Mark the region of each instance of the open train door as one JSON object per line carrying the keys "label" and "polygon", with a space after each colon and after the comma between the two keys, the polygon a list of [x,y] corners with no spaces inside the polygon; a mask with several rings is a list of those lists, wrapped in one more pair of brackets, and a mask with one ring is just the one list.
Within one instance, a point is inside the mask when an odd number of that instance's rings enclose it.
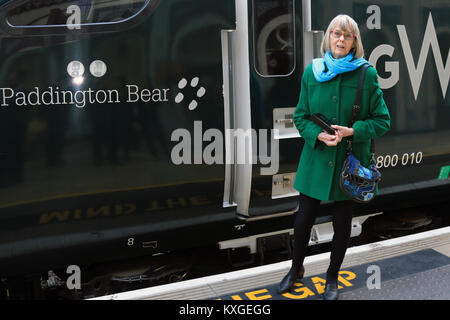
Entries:
{"label": "open train door", "polygon": [[[303,142],[293,122],[293,115],[299,96],[301,79],[306,61],[310,62],[314,54],[314,38],[319,45],[318,37],[314,37],[308,26],[309,17],[302,15],[302,12],[309,12],[309,1],[291,0],[250,0],[236,2],[236,30],[222,31],[224,78],[226,144],[226,170],[224,200],[224,206],[237,206],[236,214],[245,219],[256,219],[286,215],[296,212],[298,205],[298,193],[293,187]],[[311,45],[305,46],[304,41],[309,41]]]}

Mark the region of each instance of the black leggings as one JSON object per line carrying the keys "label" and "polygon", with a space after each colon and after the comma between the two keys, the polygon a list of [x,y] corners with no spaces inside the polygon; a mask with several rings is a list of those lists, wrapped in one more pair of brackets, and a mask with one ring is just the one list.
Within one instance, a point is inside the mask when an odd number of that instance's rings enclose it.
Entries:
{"label": "black leggings", "polygon": [[[332,210],[332,220],[334,235],[333,234],[330,262],[327,272],[327,276],[333,278],[337,278],[339,270],[345,255],[349,242],[351,231],[351,224],[354,207],[354,202],[350,200],[346,201],[335,201]],[[321,201],[302,194],[300,196],[300,204],[294,227],[294,243],[292,265],[293,270],[298,273],[303,263],[307,250],[310,237],[311,229],[318,214]]]}

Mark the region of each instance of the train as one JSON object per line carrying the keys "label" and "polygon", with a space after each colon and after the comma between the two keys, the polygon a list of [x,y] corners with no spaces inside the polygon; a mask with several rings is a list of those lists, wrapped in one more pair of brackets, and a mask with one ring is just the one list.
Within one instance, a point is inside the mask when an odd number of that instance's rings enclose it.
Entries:
{"label": "train", "polygon": [[[392,119],[390,132],[377,140],[375,160],[382,174],[378,196],[369,204],[357,205],[351,235],[358,236],[365,220],[386,210],[440,202],[448,199],[450,188],[450,99],[448,88],[450,73],[450,1],[444,0],[110,0],[0,0],[0,297],[7,298],[41,297],[54,288],[63,287],[69,297],[86,297],[112,293],[114,283],[177,281],[184,277],[193,259],[183,254],[209,246],[226,251],[232,265],[244,265],[274,248],[290,250],[294,217],[300,204],[293,184],[304,141],[292,121],[299,96],[303,71],[319,53],[325,29],[334,16],[343,13],[352,16],[359,25],[367,59],[378,72],[380,85]],[[325,202],[312,230],[311,245],[332,240],[331,216],[333,202]],[[71,288],[66,287],[77,270],[81,275]]]}

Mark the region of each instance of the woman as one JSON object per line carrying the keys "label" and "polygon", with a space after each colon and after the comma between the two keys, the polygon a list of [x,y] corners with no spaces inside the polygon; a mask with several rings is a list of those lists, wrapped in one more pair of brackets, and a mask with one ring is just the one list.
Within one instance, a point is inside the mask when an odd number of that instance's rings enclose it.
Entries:
{"label": "woman", "polygon": [[[289,291],[295,282],[303,277],[304,272],[303,263],[308,245],[311,229],[319,210],[321,201],[334,201],[332,213],[334,233],[324,295],[323,299],[337,299],[338,295],[337,285],[338,275],[350,238],[353,209],[353,202],[342,193],[339,186],[339,177],[346,154],[346,138],[353,137],[353,154],[367,167],[370,162],[370,140],[387,132],[390,127],[390,116],[378,83],[377,74],[375,68],[368,68],[365,77],[358,119],[351,128],[347,127],[351,121],[352,109],[354,104],[362,65],[369,63],[363,58],[364,52],[358,26],[352,18],[346,15],[339,15],[332,20],[325,34],[321,50],[324,58],[314,59],[312,64],[307,67],[303,75],[299,101],[294,114],[294,123],[305,141],[298,168],[294,186],[300,193],[300,205],[294,227],[294,245],[292,266],[288,274],[284,277],[279,286],[280,293]],[[321,113],[334,124],[335,134],[331,135],[309,120],[310,114]]]}

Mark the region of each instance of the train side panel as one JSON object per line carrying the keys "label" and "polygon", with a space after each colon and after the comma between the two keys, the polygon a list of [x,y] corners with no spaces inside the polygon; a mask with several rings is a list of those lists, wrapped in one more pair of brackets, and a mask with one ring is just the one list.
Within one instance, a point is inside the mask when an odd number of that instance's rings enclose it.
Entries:
{"label": "train side panel", "polygon": [[222,155],[220,144],[205,133],[223,131],[223,110],[221,30],[235,28],[234,1],[170,0],[157,2],[149,12],[140,11],[146,3],[122,1],[107,7],[92,5],[88,10],[80,4],[82,26],[78,29],[64,25],[72,15],[64,13],[68,4],[47,3],[39,8],[24,7],[18,2],[10,0],[2,11],[2,23],[0,55],[1,121],[0,156],[0,274],[5,275],[42,271],[75,263],[82,264],[154,253],[181,247],[196,247],[210,237],[213,243],[226,236],[206,225],[234,219],[234,212],[222,206],[224,173],[222,164],[208,165],[208,150],[204,158],[198,159],[196,151],[216,142],[212,154]]}

